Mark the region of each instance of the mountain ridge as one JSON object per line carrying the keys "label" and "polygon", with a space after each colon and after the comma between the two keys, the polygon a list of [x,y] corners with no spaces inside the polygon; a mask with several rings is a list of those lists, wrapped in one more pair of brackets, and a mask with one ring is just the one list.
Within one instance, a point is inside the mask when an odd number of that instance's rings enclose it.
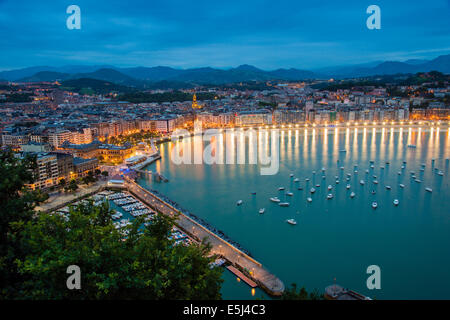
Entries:
{"label": "mountain ridge", "polygon": [[163,81],[203,84],[220,84],[236,82],[278,80],[285,80],[292,81],[299,80],[337,78],[345,78],[399,74],[410,74],[420,72],[438,71],[444,73],[450,73],[450,54],[439,56],[431,60],[410,59],[404,62],[394,61],[384,61],[355,65],[324,68],[310,71],[293,68],[281,68],[267,71],[248,64],[244,64],[234,68],[224,69],[205,67],[186,69],[177,69],[167,66],[145,67],[133,67],[123,68],[106,65],[96,66],[70,65],[61,67],[37,66],[0,72],[0,79],[21,82],[30,82],[64,80],[82,78],[90,78],[114,82],[119,84],[139,87],[151,83]]}

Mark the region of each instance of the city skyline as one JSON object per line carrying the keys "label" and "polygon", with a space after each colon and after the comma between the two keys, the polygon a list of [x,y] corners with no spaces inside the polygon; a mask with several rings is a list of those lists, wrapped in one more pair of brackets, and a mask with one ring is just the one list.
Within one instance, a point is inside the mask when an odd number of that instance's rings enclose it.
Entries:
{"label": "city skyline", "polygon": [[[183,69],[209,66],[217,68],[229,68],[243,64],[254,65],[263,69],[294,68],[311,70],[338,65],[350,65],[383,60],[388,61],[404,61],[410,59],[431,59],[437,56],[450,53],[449,40],[450,23],[447,18],[450,2],[441,0],[430,3],[420,3],[379,1],[375,4],[381,8],[381,30],[369,30],[366,26],[366,21],[369,16],[366,11],[371,2],[348,1],[344,4],[327,1],[321,4],[285,1],[275,4],[265,1],[223,4],[200,1],[193,4],[179,1],[169,1],[162,3],[147,3],[139,1],[132,5],[99,1],[92,3],[80,0],[76,3],[64,2],[56,5],[45,2],[34,3],[29,1],[18,3],[6,0],[0,2],[0,34],[8,48],[0,53],[1,61],[0,70],[7,70],[35,65],[46,65],[61,66],[71,64],[112,64],[120,67],[164,65]],[[81,30],[69,30],[66,26],[67,15],[66,10],[70,4],[77,4],[81,10]]]}

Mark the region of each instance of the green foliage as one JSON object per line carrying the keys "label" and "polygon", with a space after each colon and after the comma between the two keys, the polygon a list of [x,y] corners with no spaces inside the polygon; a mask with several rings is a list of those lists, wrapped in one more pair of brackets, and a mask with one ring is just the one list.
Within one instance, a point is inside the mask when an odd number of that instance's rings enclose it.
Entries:
{"label": "green foliage", "polygon": [[[30,278],[24,283],[20,291],[22,298],[33,299],[220,299],[221,269],[208,267],[213,258],[208,258],[209,247],[205,245],[175,246],[174,241],[167,238],[174,222],[163,216],[158,216],[150,226],[142,230],[140,227],[142,220],[137,220],[125,229],[129,231],[127,236],[115,229],[112,223],[110,210],[107,203],[97,207],[90,203],[71,208],[67,220],[59,215],[41,214],[38,219],[25,225],[23,243],[29,247],[27,257],[18,261],[19,270]],[[67,290],[66,285],[67,275],[66,268],[70,265],[78,265],[81,270],[81,290]]]}
{"label": "green foliage", "polygon": [[[46,197],[38,192],[31,192],[25,188],[25,184],[32,182],[32,172],[37,162],[32,158],[18,159],[10,152],[1,152],[0,157],[0,236],[0,299],[220,299],[221,275],[222,269],[208,265],[216,258],[210,255],[210,246],[203,244],[186,246],[175,245],[173,240],[167,238],[173,226],[173,220],[160,215],[147,227],[142,227],[143,219],[136,219],[133,224],[125,228],[127,235],[115,228],[111,219],[112,212],[106,202],[99,206],[94,206],[92,201],[78,206],[71,206],[68,216],[45,213],[36,214],[33,207]],[[78,265],[81,270],[81,290],[68,290],[65,284],[69,276],[66,272],[69,265]],[[76,186],[76,181],[72,180],[68,186]]]}
{"label": "green foliage", "polygon": [[8,151],[1,151],[0,154],[0,187],[0,298],[7,298],[12,295],[17,291],[17,283],[25,280],[25,277],[18,272],[15,260],[24,256],[25,252],[24,247],[20,245],[19,241],[21,236],[20,231],[24,224],[32,220],[35,205],[44,200],[45,196],[36,191],[30,191],[26,189],[25,184],[32,183],[32,172],[36,166],[35,158],[31,157],[27,157],[23,159],[16,158],[12,152]]}
{"label": "green foliage", "polygon": [[[119,100],[135,103],[167,102],[171,102],[180,101],[180,102],[187,101],[191,101],[193,97],[192,94],[179,91],[172,91],[174,92],[154,93],[155,94],[143,92],[127,93],[119,96]],[[213,93],[197,93],[197,100],[213,100],[216,94]]]}
{"label": "green foliage", "polygon": [[294,282],[289,289],[287,288],[281,298],[281,300],[323,300],[324,298],[323,294],[320,294],[316,289],[312,292],[308,293],[304,287],[301,287],[297,292],[297,286]]}

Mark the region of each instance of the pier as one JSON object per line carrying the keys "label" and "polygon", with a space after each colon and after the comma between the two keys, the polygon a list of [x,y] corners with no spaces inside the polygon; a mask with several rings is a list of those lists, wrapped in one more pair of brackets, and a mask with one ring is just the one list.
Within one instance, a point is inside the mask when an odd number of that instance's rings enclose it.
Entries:
{"label": "pier", "polygon": [[264,291],[273,296],[281,296],[286,288],[281,280],[271,273],[252,257],[240,250],[199,223],[178,210],[168,203],[156,195],[142,187],[132,180],[127,179],[126,186],[128,190],[146,204],[155,210],[170,217],[176,217],[176,225],[192,237],[200,241],[204,239],[212,245],[211,252],[223,257],[232,264],[236,275],[251,286],[255,284],[259,285]]}
{"label": "pier", "polygon": [[246,276],[241,272],[233,266],[228,266],[227,269],[234,274],[239,278],[249,285],[249,286],[253,288],[257,287],[257,284]]}

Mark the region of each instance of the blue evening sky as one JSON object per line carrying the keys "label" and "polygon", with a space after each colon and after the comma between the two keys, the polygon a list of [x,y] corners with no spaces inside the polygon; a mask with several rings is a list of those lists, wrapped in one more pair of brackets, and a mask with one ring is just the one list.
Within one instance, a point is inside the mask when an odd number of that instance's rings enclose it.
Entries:
{"label": "blue evening sky", "polygon": [[[163,65],[181,68],[210,66],[223,68],[249,64],[266,69],[285,67],[311,69],[329,66],[354,64],[382,60],[430,59],[442,54],[450,54],[450,0],[409,1],[401,0],[376,1],[302,0],[237,0],[127,0],[53,0],[0,0],[0,70],[40,65],[56,66],[82,64],[95,65],[100,64],[120,66],[152,66]],[[76,3],[81,9],[81,30],[67,30],[66,25],[66,7]],[[366,8],[373,3],[381,7],[381,30],[368,30],[366,26]]]}

